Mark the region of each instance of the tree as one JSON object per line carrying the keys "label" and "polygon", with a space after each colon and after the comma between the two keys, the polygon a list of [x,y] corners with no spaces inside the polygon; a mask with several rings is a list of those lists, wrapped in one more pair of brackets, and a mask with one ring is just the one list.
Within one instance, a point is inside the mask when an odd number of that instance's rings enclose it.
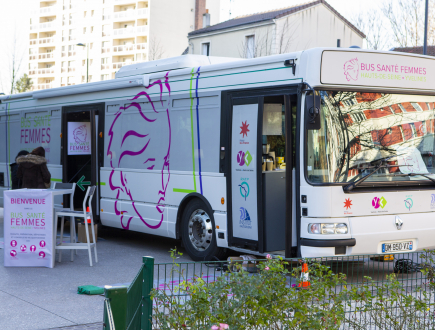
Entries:
{"label": "tree", "polygon": [[9,81],[11,86],[10,89],[10,94],[14,94],[13,93],[16,88],[16,84],[21,67],[22,62],[23,58],[23,53],[21,48],[19,48],[18,43],[16,29],[14,32],[14,37],[12,42],[12,46],[10,50],[9,57]]}
{"label": "tree", "polygon": [[148,60],[150,61],[157,60],[162,58],[164,54],[164,49],[162,45],[158,39],[154,37],[152,37],[150,38],[149,47],[149,55]]}
{"label": "tree", "polygon": [[386,30],[386,25],[383,19],[383,14],[379,10],[375,8],[371,8],[370,13],[369,11],[363,12],[359,12],[359,14],[351,19],[352,23],[361,31],[366,34],[367,48],[375,50],[379,50],[384,49],[389,47],[388,42],[389,38],[388,34]]}
{"label": "tree", "polygon": [[[381,11],[387,19],[391,28],[393,39],[397,45],[401,47],[420,46],[423,44],[424,32],[425,2],[420,0],[387,0],[381,7]],[[433,21],[435,6],[432,1],[429,12],[428,44],[434,44],[435,40],[435,24]]]}
{"label": "tree", "polygon": [[15,91],[18,93],[22,93],[28,91],[29,91],[32,89],[33,85],[32,79],[25,73],[21,78],[16,81],[15,87]]}
{"label": "tree", "polygon": [[294,23],[290,24],[289,16],[281,21],[279,20],[276,22],[274,27],[268,27],[258,30],[254,30],[253,33],[255,39],[253,45],[248,45],[248,39],[246,38],[239,46],[239,56],[243,58],[261,57],[276,54],[282,54],[288,52],[293,41],[293,35],[291,32],[295,30]]}

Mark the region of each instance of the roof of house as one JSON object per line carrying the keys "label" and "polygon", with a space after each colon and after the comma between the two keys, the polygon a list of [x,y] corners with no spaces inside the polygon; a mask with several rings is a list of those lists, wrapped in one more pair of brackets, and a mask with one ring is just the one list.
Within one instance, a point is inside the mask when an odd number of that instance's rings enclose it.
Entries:
{"label": "roof of house", "polygon": [[[389,50],[392,51],[401,52],[417,54],[423,54],[423,46],[419,46],[415,47],[395,47]],[[427,55],[431,56],[435,56],[435,46],[427,46]]]}
{"label": "roof of house", "polygon": [[257,23],[261,22],[280,18],[309,8],[315,6],[319,4],[323,4],[342,20],[361,37],[364,38],[367,36],[346,19],[324,0],[318,0],[307,3],[285,8],[238,17],[230,20],[193,31],[188,34],[190,36],[222,30],[243,25]]}

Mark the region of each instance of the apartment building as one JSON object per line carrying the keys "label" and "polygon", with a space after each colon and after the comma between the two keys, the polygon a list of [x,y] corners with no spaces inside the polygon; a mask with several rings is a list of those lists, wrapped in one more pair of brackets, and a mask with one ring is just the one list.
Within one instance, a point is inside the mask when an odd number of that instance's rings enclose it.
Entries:
{"label": "apartment building", "polygon": [[32,78],[34,90],[38,90],[89,82],[111,79],[122,66],[150,60],[181,55],[188,45],[187,33],[219,21],[219,0],[210,0],[210,11],[205,0],[36,0],[31,15],[29,33],[29,61],[28,74]]}

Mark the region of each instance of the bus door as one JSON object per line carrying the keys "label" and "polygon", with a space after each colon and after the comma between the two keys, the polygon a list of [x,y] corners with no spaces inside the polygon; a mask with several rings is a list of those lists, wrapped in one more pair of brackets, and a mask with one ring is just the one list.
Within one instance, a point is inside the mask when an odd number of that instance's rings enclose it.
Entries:
{"label": "bus door", "polygon": [[[88,105],[63,107],[62,112],[62,160],[63,182],[69,183],[74,182],[77,184],[74,197],[74,210],[82,210],[83,200],[85,196],[87,188],[91,185],[97,185],[97,189],[92,202],[92,207],[95,219],[99,219],[99,198],[100,194],[99,183],[99,173],[100,163],[103,158],[102,151],[103,149],[102,133],[104,110],[104,104],[94,104]],[[64,205],[68,205],[69,198],[67,195],[64,199]]]}
{"label": "bus door", "polygon": [[294,158],[295,154],[294,141],[296,117],[297,94],[293,91],[272,89],[268,90],[262,90],[227,94],[227,112],[229,142],[227,148],[227,160],[228,232],[228,240],[230,246],[254,250],[263,253],[267,252],[286,251],[286,256],[293,256],[296,252],[296,221],[294,201]]}

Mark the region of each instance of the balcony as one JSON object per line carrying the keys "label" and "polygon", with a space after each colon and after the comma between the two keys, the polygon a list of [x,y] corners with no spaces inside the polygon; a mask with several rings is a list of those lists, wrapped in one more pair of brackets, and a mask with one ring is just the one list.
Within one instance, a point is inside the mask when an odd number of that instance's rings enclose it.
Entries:
{"label": "balcony", "polygon": [[119,69],[124,66],[126,65],[130,65],[136,63],[135,61],[128,61],[126,62],[118,62],[112,63],[113,70],[114,69]]}
{"label": "balcony", "polygon": [[54,37],[51,37],[47,38],[40,38],[39,40],[39,44],[49,44],[54,43],[55,39]]}
{"label": "balcony", "polygon": [[142,43],[140,44],[136,44],[136,50],[139,51],[146,51],[147,49],[147,43]]}
{"label": "balcony", "polygon": [[74,72],[75,70],[75,68],[73,67],[68,67],[68,72]]}
{"label": "balcony", "polygon": [[29,55],[29,60],[36,60],[38,55],[34,54],[30,54],[32,55]]}
{"label": "balcony", "polygon": [[66,57],[67,56],[67,52],[61,52],[61,57]]}
{"label": "balcony", "polygon": [[113,31],[114,36],[122,36],[129,35],[137,33],[144,33],[148,32],[148,28],[149,27],[146,25],[135,27],[131,27],[115,29]]}
{"label": "balcony", "polygon": [[102,53],[109,53],[111,51],[111,47],[103,47],[101,50]]}
{"label": "balcony", "polygon": [[54,67],[50,67],[52,68],[48,68],[38,69],[38,75],[50,75],[54,74],[55,70],[54,71]]}
{"label": "balcony", "polygon": [[39,24],[39,30],[56,29],[57,25],[56,23],[57,23],[55,19],[54,21],[42,23]]}
{"label": "balcony", "polygon": [[38,90],[48,89],[52,88],[52,84],[50,83],[46,84],[38,84],[37,87]]}
{"label": "balcony", "polygon": [[76,55],[76,51],[69,51],[68,54],[68,56],[75,56]]}
{"label": "balcony", "polygon": [[61,73],[63,73],[67,72],[67,69],[65,68],[61,68]]}
{"label": "balcony", "polygon": [[125,11],[114,12],[113,17],[115,19],[127,18],[131,18],[136,16],[136,10],[129,10]]}
{"label": "balcony", "polygon": [[111,69],[111,65],[109,64],[102,64],[101,66],[101,70],[110,70]]}
{"label": "balcony", "polygon": [[149,10],[148,8],[141,8],[143,9],[138,9],[137,11],[137,15],[140,16],[148,16]]}
{"label": "balcony", "polygon": [[33,39],[29,41],[29,44],[32,45],[36,45],[38,41],[36,40],[38,39]]}
{"label": "balcony", "polygon": [[148,31],[148,25],[141,25],[143,26],[138,26],[137,29],[137,33],[147,33]]}
{"label": "balcony", "polygon": [[39,59],[50,59],[54,58],[54,52],[50,52],[48,53],[43,53],[39,54]]}
{"label": "balcony", "polygon": [[135,44],[125,45],[113,46],[112,49],[114,53],[124,52],[135,51],[135,50],[144,51],[147,49],[147,44],[145,43],[141,43],[143,44]]}
{"label": "balcony", "polygon": [[33,70],[29,70],[29,75],[36,75],[36,71],[34,68]]}
{"label": "balcony", "polygon": [[43,16],[50,13],[54,13],[55,11],[55,6],[46,6],[48,7],[44,7],[40,8],[39,13],[42,17]]}
{"label": "balcony", "polygon": [[113,48],[112,48],[114,53],[119,52],[131,51],[135,50],[135,45],[133,44],[128,44],[130,45],[125,45],[113,46]]}
{"label": "balcony", "polygon": [[113,31],[114,36],[122,36],[131,34],[135,34],[136,32],[136,27],[127,27],[129,28],[124,28],[114,29]]}
{"label": "balcony", "polygon": [[136,2],[136,0],[115,0],[113,1],[117,4],[135,4]]}

